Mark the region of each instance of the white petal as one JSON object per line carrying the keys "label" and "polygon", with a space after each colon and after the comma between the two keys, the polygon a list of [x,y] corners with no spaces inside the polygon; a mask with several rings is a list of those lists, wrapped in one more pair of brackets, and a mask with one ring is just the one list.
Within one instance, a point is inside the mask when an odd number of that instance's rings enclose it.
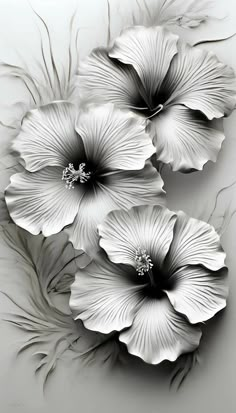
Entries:
{"label": "white petal", "polygon": [[115,40],[114,45],[109,53],[109,56],[117,59],[123,63],[128,64],[133,66],[138,74],[148,96],[150,105],[152,103],[152,99],[158,92],[167,72],[171,62],[174,56],[177,52],[177,46],[178,36],[170,32],[163,27],[159,26],[152,27],[134,26],[124,30],[120,36]]}
{"label": "white petal", "polygon": [[107,334],[115,330],[119,331],[131,325],[136,311],[143,298],[140,292],[143,286],[135,284],[132,279],[132,275],[127,271],[111,263],[106,258],[99,261],[94,261],[85,268],[78,271],[76,275],[75,280],[71,287],[71,292],[70,305],[75,319],[81,319],[86,328]]}
{"label": "white petal", "polygon": [[109,58],[107,50],[102,48],[94,50],[85,60],[81,62],[78,71],[78,82],[80,94],[82,99],[93,103],[105,103],[112,102],[117,106],[123,108],[128,108],[140,99],[141,87],[139,78],[134,69],[124,65],[119,64],[119,66],[115,60]]}
{"label": "white petal", "polygon": [[196,47],[192,47],[182,42],[178,46],[178,53],[173,59],[162,88],[168,93],[170,97],[166,104],[171,103],[178,103],[183,104],[192,109],[199,110],[203,112],[209,119],[218,118],[230,114],[236,104],[236,84],[234,71],[226,65],[220,62],[214,54]]}
{"label": "white petal", "polygon": [[73,224],[64,230],[69,234],[70,240],[77,249],[82,249],[90,255],[99,249],[97,227],[109,212],[115,209],[122,208],[129,208],[134,205],[137,205],[164,202],[164,193],[162,189],[163,182],[157,171],[148,163],[143,170],[126,172],[114,173],[109,174],[106,182],[103,186],[101,183],[94,189],[94,192],[86,193],[81,201],[78,213]]}
{"label": "white petal", "polygon": [[201,170],[207,161],[216,161],[218,153],[224,139],[224,134],[220,131],[214,128],[211,121],[206,120],[197,112],[180,105],[173,105],[160,113],[151,123],[151,130],[154,137],[154,144],[156,147],[157,159],[162,162],[171,165],[173,171],[187,172],[193,170]]}
{"label": "white petal", "polygon": [[176,218],[175,214],[171,212],[167,209],[157,205],[153,206],[142,206],[134,207],[127,211],[121,210],[111,212],[99,227],[100,243],[101,247],[106,251],[111,261],[118,263],[128,264],[136,267],[137,264],[135,260],[136,253],[139,248],[147,251],[153,261],[160,267],[164,260],[169,249],[173,236],[173,229]]}
{"label": "white petal", "polygon": [[166,292],[175,310],[187,316],[188,320],[192,323],[196,323],[203,322],[209,319],[226,306],[226,298],[228,294],[227,277],[227,269],[225,268],[217,272],[213,272],[203,267],[190,266],[181,268],[172,275],[171,279],[174,284],[174,288]]}
{"label": "white petal", "polygon": [[81,140],[76,133],[75,128],[75,119],[76,115],[75,108],[71,103],[61,101],[42,106],[27,113],[23,121],[20,133],[15,140],[13,145],[13,149],[19,152],[24,161],[26,169],[32,172],[43,168],[47,166],[57,166],[66,167],[68,163],[73,161],[75,157],[75,153],[78,153],[78,157],[83,158],[84,154],[83,145]]}
{"label": "white petal", "polygon": [[16,174],[11,177],[11,182],[6,190],[6,201],[11,217],[16,224],[35,235],[41,231],[46,236],[58,233],[64,226],[72,223],[78,210],[78,207],[82,194],[77,186],[74,190],[66,190],[65,183],[61,180],[62,174],[62,169],[58,167],[48,167],[34,173],[27,172]]}
{"label": "white petal", "polygon": [[166,264],[169,274],[174,272],[177,269],[187,265],[201,265],[213,271],[217,271],[224,266],[225,254],[220,243],[220,237],[212,226],[202,221],[193,218],[189,218],[184,212],[178,212],[177,219],[174,230],[174,236],[167,258]]}
{"label": "white petal", "polygon": [[86,193],[82,199],[78,208],[78,212],[72,225],[66,228],[65,227],[65,232],[69,235],[69,239],[73,245],[77,249],[82,249],[86,252],[91,256],[95,255],[99,248],[98,239],[97,225],[103,220],[107,213],[118,207],[116,205],[109,196],[109,194],[102,190],[98,187],[94,193]]}
{"label": "white petal", "polygon": [[112,174],[107,184],[102,187],[108,191],[110,198],[116,203],[117,207],[127,209],[136,205],[153,204],[157,204],[161,205],[165,204],[165,192],[163,189],[163,181],[160,175],[150,162],[147,162],[144,169],[136,171],[123,171]]}
{"label": "white petal", "polygon": [[102,168],[107,169],[112,169],[135,170],[143,168],[146,160],[155,152],[155,148],[152,144],[150,136],[145,131],[146,127],[146,123],[144,119],[130,112],[123,111],[114,107],[111,103],[106,105],[93,107],[90,109],[81,113],[77,120],[76,129],[78,133],[82,138],[84,145],[87,159],[94,162],[98,161]]}
{"label": "white petal", "polygon": [[142,358],[146,363],[157,364],[165,360],[175,361],[182,353],[190,352],[198,347],[201,336],[201,329],[191,326],[181,315],[177,314],[166,297],[160,300],[150,299],[146,299],[138,310],[131,327],[120,335],[120,341],[126,344],[129,352],[134,355]]}

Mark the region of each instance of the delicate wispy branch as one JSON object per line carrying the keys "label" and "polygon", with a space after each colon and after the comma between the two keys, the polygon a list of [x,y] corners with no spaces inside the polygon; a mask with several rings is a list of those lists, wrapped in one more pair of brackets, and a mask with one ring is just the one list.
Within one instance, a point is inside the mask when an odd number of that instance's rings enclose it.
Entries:
{"label": "delicate wispy branch", "polygon": [[1,121],[0,120],[0,125],[3,127],[8,128],[14,130],[16,130],[16,127],[12,125],[8,125]]}
{"label": "delicate wispy branch", "polygon": [[107,0],[107,27],[108,25],[107,30],[107,44],[109,47],[111,40],[111,13],[110,2],[111,1]]}
{"label": "delicate wispy branch", "polygon": [[195,350],[197,351],[180,356],[175,363],[175,366],[171,377],[170,384],[170,388],[175,388],[177,392],[181,387],[195,366],[200,362],[199,351],[200,350]]}
{"label": "delicate wispy branch", "polygon": [[210,39],[203,39],[199,41],[194,42],[193,45],[196,46],[201,45],[207,43],[217,43],[225,41],[230,39],[236,36],[236,33],[235,33],[221,37],[214,38]]}
{"label": "delicate wispy branch", "polygon": [[[72,246],[67,240],[67,236],[62,233],[58,236],[53,236],[45,239],[42,235],[34,236],[19,228],[14,224],[0,227],[0,250],[1,266],[0,270],[1,292],[11,303],[11,310],[1,318],[25,333],[23,342],[16,354],[20,354],[28,349],[37,361],[34,372],[40,375],[44,389],[51,374],[56,368],[58,361],[62,359],[66,352],[70,351],[70,358],[82,363],[95,361],[103,364],[114,359],[118,348],[113,336],[102,335],[86,330],[81,322],[73,320],[69,307],[69,296],[68,292],[75,273],[79,266],[85,266],[89,259],[82,251],[75,251]],[[60,301],[54,300],[57,295]]]}
{"label": "delicate wispy branch", "polygon": [[[221,236],[225,233],[232,219],[236,212],[236,208],[232,202],[232,198],[235,192],[234,189],[236,181],[234,181],[228,185],[227,185],[219,190],[216,195],[214,204],[212,209],[207,220],[207,222],[213,225]],[[223,205],[220,204],[223,202]],[[228,196],[228,201],[227,199]]]}
{"label": "delicate wispy branch", "polygon": [[[49,28],[46,22],[43,18],[30,4],[32,10],[38,21],[42,25],[42,30],[38,27],[40,38],[40,48],[41,58],[36,59],[36,65],[40,72],[36,74],[28,67],[26,62],[21,58],[23,67],[5,62],[0,62],[0,77],[8,77],[11,79],[15,78],[20,80],[24,86],[30,98],[30,102],[21,101],[17,103],[22,105],[22,113],[35,107],[57,100],[73,100],[73,97],[76,92],[75,75],[77,69],[79,57],[78,48],[78,39],[79,29],[76,23],[77,8],[71,16],[69,27],[69,38],[68,47],[66,51],[67,57],[61,71],[59,69],[59,64],[56,60],[54,53],[52,40]],[[18,129],[15,125],[17,119],[11,124],[6,124],[2,119],[0,122],[1,125],[11,129]],[[46,35],[46,42],[43,36],[43,31]]]}
{"label": "delicate wispy branch", "polygon": [[176,25],[185,28],[195,28],[206,22],[210,17],[209,13],[212,3],[211,1],[201,0],[197,2],[194,0],[188,0],[184,2],[179,0],[162,0],[156,1],[136,0],[136,3],[138,10],[136,14],[133,10],[133,24],[156,25]]}

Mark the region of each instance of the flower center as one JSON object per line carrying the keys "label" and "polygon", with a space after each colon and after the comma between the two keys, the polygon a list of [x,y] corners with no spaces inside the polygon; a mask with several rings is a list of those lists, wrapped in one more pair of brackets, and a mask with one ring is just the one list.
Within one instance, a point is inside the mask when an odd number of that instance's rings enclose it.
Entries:
{"label": "flower center", "polygon": [[155,112],[153,113],[149,116],[148,115],[147,119],[150,119],[155,116],[160,112],[162,111],[164,106],[161,104],[160,104],[155,108],[150,111]]}
{"label": "flower center", "polygon": [[91,176],[91,172],[85,172],[85,170],[86,164],[84,163],[79,164],[79,169],[77,170],[75,169],[73,164],[69,162],[69,164],[63,171],[62,176],[62,180],[66,181],[66,188],[70,189],[72,188],[73,190],[74,186],[73,184],[79,180],[80,183],[84,183],[88,181],[89,180]]}
{"label": "flower center", "polygon": [[[162,104],[158,104],[155,108],[152,109],[152,108],[145,106],[146,107],[131,106],[128,108],[139,111],[143,111],[147,119],[150,119],[157,115],[157,114],[163,110],[164,106]],[[148,117],[147,115],[148,113]]]}
{"label": "flower center", "polygon": [[135,260],[136,262],[136,271],[137,271],[139,276],[143,276],[145,272],[146,273],[149,272],[153,266],[152,259],[151,261],[150,255],[148,255],[145,249],[138,248],[138,249],[136,252]]}

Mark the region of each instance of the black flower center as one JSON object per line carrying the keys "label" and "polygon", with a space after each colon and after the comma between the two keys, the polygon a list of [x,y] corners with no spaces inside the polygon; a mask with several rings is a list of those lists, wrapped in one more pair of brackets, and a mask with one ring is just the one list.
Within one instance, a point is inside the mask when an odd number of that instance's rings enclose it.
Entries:
{"label": "black flower center", "polygon": [[66,188],[71,189],[75,188],[74,187],[74,182],[79,182],[83,184],[88,181],[91,177],[91,171],[86,171],[86,163],[80,163],[77,170],[72,163],[69,163],[67,167],[63,170],[62,177],[62,181],[63,179],[66,183]]}
{"label": "black flower center", "polygon": [[130,106],[130,110],[131,109],[138,113],[144,115],[147,119],[151,119],[157,116],[165,107],[165,103],[168,99],[168,94],[163,91],[160,91],[159,93],[149,98],[145,97],[144,99],[144,97],[140,95],[139,99],[135,101],[133,105]]}
{"label": "black flower center", "polygon": [[138,248],[136,252],[136,258],[135,256],[136,266],[136,270],[138,274],[139,281],[145,284],[145,295],[150,297],[161,298],[165,295],[165,291],[173,289],[173,284],[167,274],[160,268],[154,264],[150,256],[145,249]]}
{"label": "black flower center", "polygon": [[75,157],[75,159],[72,159],[68,164],[62,171],[62,179],[65,183],[66,188],[71,189],[75,189],[76,187],[81,185],[87,192],[93,191],[99,183],[106,184],[109,180],[109,175],[108,171],[101,167],[100,163],[87,159],[84,157],[79,159]]}

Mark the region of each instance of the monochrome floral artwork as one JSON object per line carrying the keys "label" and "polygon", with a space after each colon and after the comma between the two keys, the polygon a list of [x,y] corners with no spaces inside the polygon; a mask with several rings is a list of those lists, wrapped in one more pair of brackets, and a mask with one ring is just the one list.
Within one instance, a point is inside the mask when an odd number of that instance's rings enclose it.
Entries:
{"label": "monochrome floral artwork", "polygon": [[[94,370],[109,379],[111,374],[120,374],[122,378],[142,376],[152,379],[157,375],[164,389],[178,389],[194,375],[197,383],[207,374],[204,367],[219,342],[227,349],[227,322],[219,323],[231,313],[233,264],[232,239],[230,235],[235,209],[234,195],[236,178],[232,166],[235,161],[235,149],[230,131],[236,106],[236,61],[222,53],[236,33],[216,4],[202,0],[140,0],[127,2],[107,0],[67,3],[51,1],[22,2],[16,8],[27,11],[32,32],[36,27],[37,41],[32,42],[35,54],[24,53],[24,44],[19,47],[7,46],[9,57],[3,51],[0,60],[0,82],[2,89],[0,108],[1,148],[0,171],[0,258],[1,324],[13,334],[19,335],[20,341],[15,350],[15,364],[27,355],[24,362],[41,381],[42,390],[47,390],[61,373],[62,365],[66,366],[68,375],[75,381],[82,375],[94,378]],[[62,40],[57,37],[57,12],[64,26]]]}

